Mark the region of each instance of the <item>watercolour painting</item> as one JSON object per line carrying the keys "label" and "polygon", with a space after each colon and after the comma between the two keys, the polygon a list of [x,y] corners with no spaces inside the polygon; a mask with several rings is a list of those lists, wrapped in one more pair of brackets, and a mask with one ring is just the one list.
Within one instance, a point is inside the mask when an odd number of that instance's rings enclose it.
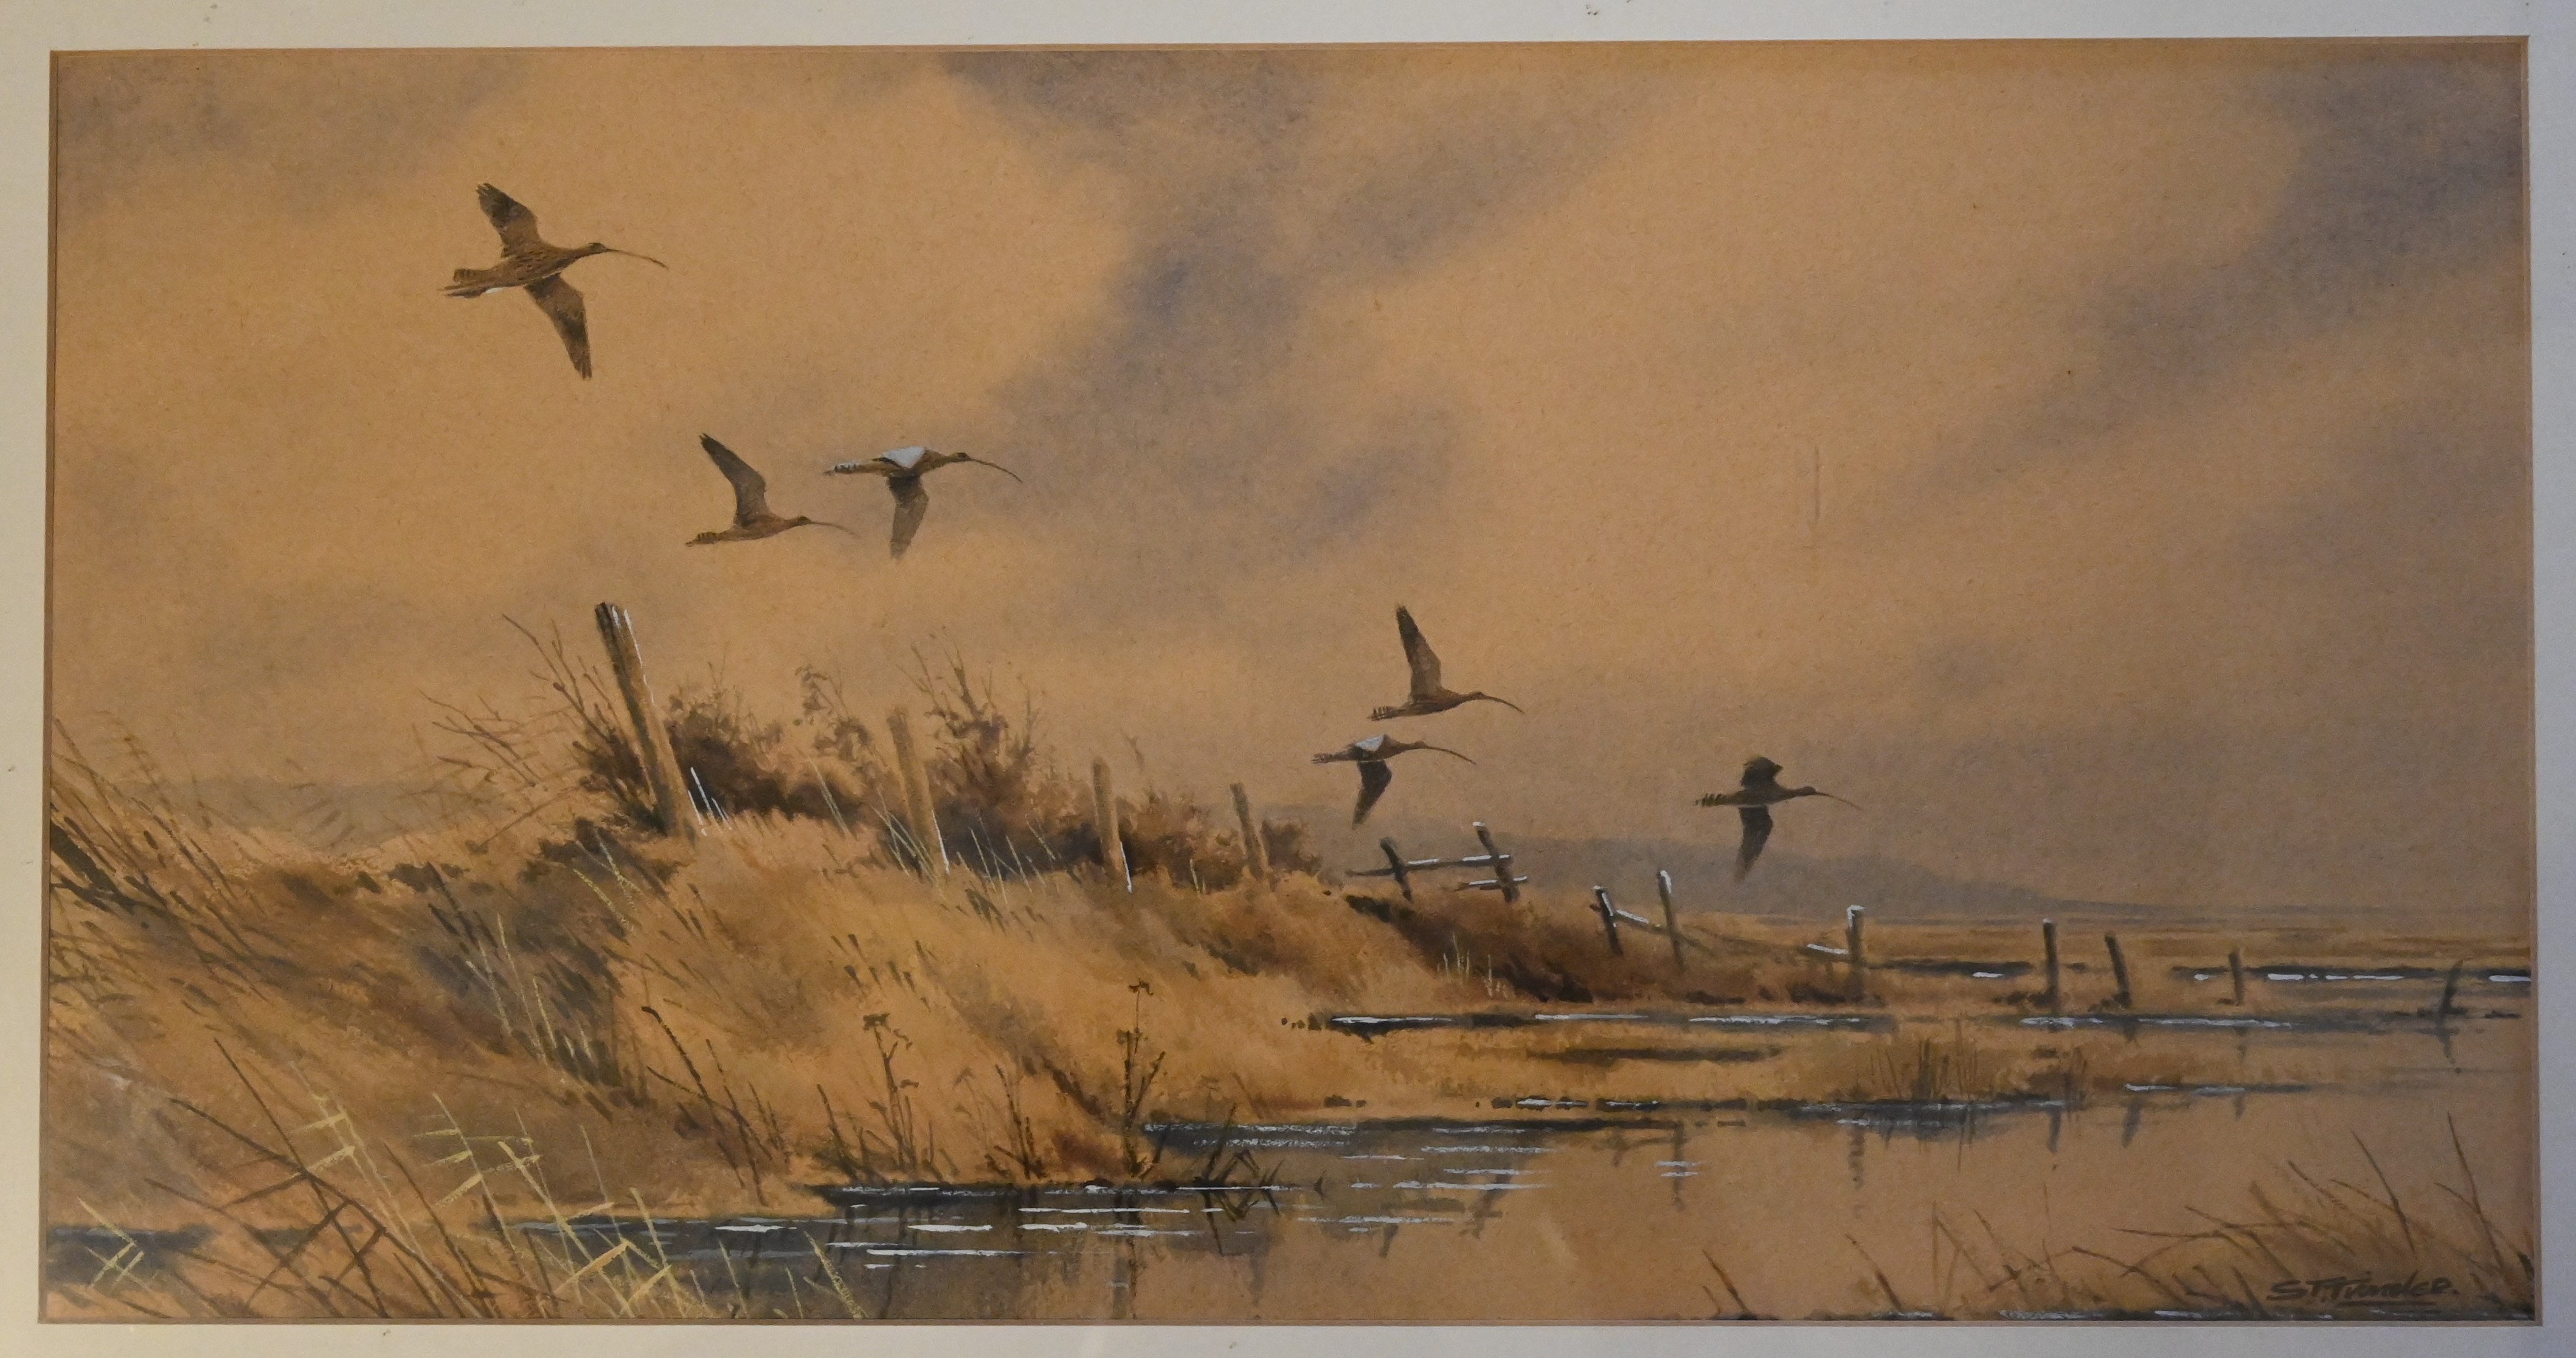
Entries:
{"label": "watercolour painting", "polygon": [[94,51],[55,57],[41,1315],[56,1322],[445,1319],[1579,1323],[1786,1320],[2531,1321],[2537,1309],[2532,355],[2523,42],[2437,39],[1095,48]]}

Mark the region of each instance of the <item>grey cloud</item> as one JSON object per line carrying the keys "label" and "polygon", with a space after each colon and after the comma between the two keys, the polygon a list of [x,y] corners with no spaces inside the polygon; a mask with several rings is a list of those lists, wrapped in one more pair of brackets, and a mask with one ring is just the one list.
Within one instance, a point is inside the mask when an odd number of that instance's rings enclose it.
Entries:
{"label": "grey cloud", "polygon": [[[999,106],[1037,149],[1112,170],[1128,198],[1134,246],[1093,329],[1020,377],[1002,396],[1029,443],[1041,441],[1101,473],[1125,499],[1147,494],[1165,511],[1160,537],[1175,561],[1274,559],[1278,540],[1324,545],[1441,492],[1454,424],[1439,392],[1391,409],[1320,408],[1282,375],[1365,358],[1306,351],[1317,304],[1407,276],[1523,210],[1549,205],[1616,131],[1615,110],[1571,107],[1574,89],[1532,84],[1435,107],[1411,127],[1319,130],[1338,99],[1372,76],[1373,57],[1339,52],[960,54],[949,68]],[[1236,517],[1245,478],[1295,478],[1265,498],[1292,508],[1251,525]]]}
{"label": "grey cloud", "polygon": [[2523,245],[2524,118],[2519,48],[2497,44],[2389,45],[2369,43],[2285,64],[2262,83],[2259,103],[2296,133],[2301,150],[2267,223],[2240,255],[2213,268],[2150,267],[2107,281],[2080,319],[2095,343],[2066,383],[1972,444],[1948,474],[2003,471],[2113,432],[2233,370],[2253,354],[2349,322],[2408,276],[2480,264]]}
{"label": "grey cloud", "polygon": [[376,53],[372,52],[159,52],[81,54],[63,59],[57,79],[58,192],[67,211],[93,210],[148,171],[172,161],[227,161],[245,188],[277,195],[283,207],[298,211],[346,194],[352,185],[397,176],[412,167],[488,100],[520,82],[529,58],[509,52]]}

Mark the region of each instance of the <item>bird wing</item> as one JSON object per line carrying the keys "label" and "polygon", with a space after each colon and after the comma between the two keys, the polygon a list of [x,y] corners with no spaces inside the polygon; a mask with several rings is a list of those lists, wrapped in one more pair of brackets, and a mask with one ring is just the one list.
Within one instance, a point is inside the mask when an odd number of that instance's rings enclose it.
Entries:
{"label": "bird wing", "polygon": [[901,558],[915,537],[926,514],[929,500],[919,476],[895,476],[888,478],[888,485],[897,505],[892,528],[891,550],[894,558]]}
{"label": "bird wing", "polygon": [[1742,838],[1737,856],[1734,880],[1740,883],[1749,872],[1760,854],[1773,828],[1773,819],[1768,808],[1763,806],[1747,806],[1739,808],[1742,825]]}
{"label": "bird wing", "polygon": [[748,527],[771,516],[765,498],[766,480],[734,452],[710,436],[702,435],[702,446],[732,486],[736,501],[735,523],[737,527]]}
{"label": "bird wing", "polygon": [[532,211],[489,183],[478,187],[478,199],[483,210],[498,233],[505,253],[519,254],[541,245],[537,230],[537,220]]}
{"label": "bird wing", "polygon": [[1746,764],[1741,781],[1741,787],[1748,789],[1776,788],[1781,766],[1764,757],[1757,757]]}
{"label": "bird wing", "polygon": [[1393,772],[1385,760],[1359,762],[1360,789],[1352,823],[1355,827],[1364,821],[1372,808],[1391,784]]}
{"label": "bird wing", "polygon": [[587,380],[593,374],[583,298],[580,292],[558,275],[527,285],[526,292],[552,322],[579,374]]}
{"label": "bird wing", "polygon": [[1397,616],[1400,636],[1411,673],[1411,698],[1424,699],[1438,695],[1442,691],[1440,662],[1406,608],[1398,607]]}

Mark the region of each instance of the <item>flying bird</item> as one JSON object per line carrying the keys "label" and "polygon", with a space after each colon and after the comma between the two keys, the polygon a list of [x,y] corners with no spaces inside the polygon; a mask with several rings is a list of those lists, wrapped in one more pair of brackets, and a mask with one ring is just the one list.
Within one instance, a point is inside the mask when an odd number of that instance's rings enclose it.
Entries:
{"label": "flying bird", "polygon": [[592,372],[583,295],[561,276],[570,265],[589,256],[610,253],[626,254],[666,268],[659,260],[594,241],[572,249],[552,245],[539,238],[536,216],[527,208],[487,182],[477,189],[480,205],[500,236],[502,261],[490,269],[457,269],[445,291],[447,296],[471,298],[499,289],[522,288],[553,323],[578,373],[587,380]]}
{"label": "flying bird", "polygon": [[1441,665],[1408,610],[1400,605],[1395,614],[1410,673],[1410,694],[1404,705],[1375,708],[1370,715],[1373,721],[1436,714],[1476,700],[1494,701],[1521,712],[1515,703],[1480,691],[1461,693],[1446,689],[1441,682]]}
{"label": "flying bird", "polygon": [[1423,742],[1408,742],[1380,733],[1355,742],[1340,750],[1312,756],[1312,763],[1353,762],[1358,765],[1361,784],[1352,822],[1354,828],[1364,821],[1375,804],[1391,784],[1392,774],[1386,762],[1397,754],[1427,749],[1450,754],[1472,764],[1472,759],[1456,751]]}
{"label": "flying bird", "polygon": [[1802,797],[1820,796],[1860,809],[1844,799],[1811,787],[1783,788],[1777,780],[1782,767],[1766,757],[1756,756],[1745,764],[1738,792],[1705,795],[1697,803],[1702,806],[1733,806],[1739,809],[1743,832],[1735,867],[1734,881],[1740,883],[1750,871],[1773,829],[1770,805]]}
{"label": "flying bird", "polygon": [[701,445],[732,486],[736,505],[733,527],[699,534],[688,545],[764,539],[804,525],[822,526],[852,532],[841,525],[802,516],[786,518],[774,514],[767,505],[765,479],[734,452],[710,436],[702,435]]}
{"label": "flying bird", "polygon": [[891,541],[891,556],[900,560],[917,533],[929,505],[921,480],[927,473],[955,463],[971,463],[992,468],[1020,481],[1017,474],[998,464],[969,454],[943,452],[916,445],[896,449],[873,457],[841,462],[826,468],[826,475],[877,475],[885,478],[896,504]]}

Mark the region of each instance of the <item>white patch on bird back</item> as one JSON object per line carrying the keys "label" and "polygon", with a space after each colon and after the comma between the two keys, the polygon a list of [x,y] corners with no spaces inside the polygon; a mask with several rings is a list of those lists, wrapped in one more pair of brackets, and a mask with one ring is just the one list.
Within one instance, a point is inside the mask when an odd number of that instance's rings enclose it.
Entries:
{"label": "white patch on bird back", "polygon": [[1381,734],[1365,738],[1355,743],[1355,748],[1370,751],[1375,751],[1383,745],[1386,739],[1385,735]]}
{"label": "white patch on bird back", "polygon": [[880,454],[882,459],[900,467],[909,468],[915,466],[928,450],[922,446],[908,446]]}

